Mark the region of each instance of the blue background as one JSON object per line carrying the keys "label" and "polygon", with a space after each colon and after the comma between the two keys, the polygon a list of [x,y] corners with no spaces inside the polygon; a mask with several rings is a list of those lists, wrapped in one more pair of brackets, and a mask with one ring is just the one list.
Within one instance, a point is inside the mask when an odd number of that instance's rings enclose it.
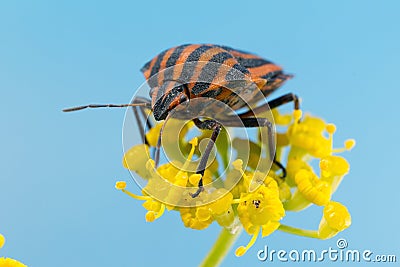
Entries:
{"label": "blue background", "polygon": [[[135,90],[144,80],[139,70],[145,62],[164,49],[184,43],[218,43],[254,52],[278,63],[297,76],[277,93],[296,92],[303,98],[303,108],[336,123],[338,129],[335,140],[338,147],[348,137],[357,139],[357,148],[345,154],[351,165],[351,171],[332,198],[348,206],[353,218],[352,226],[338,236],[346,239],[351,249],[369,249],[378,254],[396,254],[400,258],[398,225],[399,199],[398,151],[399,119],[396,113],[400,98],[398,77],[400,56],[399,1],[302,1],[184,1],[180,2],[164,1],[116,1],[108,3],[100,1],[1,1],[0,6],[0,118],[2,127],[0,133],[0,231],[7,239],[5,247],[0,250],[0,255],[16,258],[31,266],[144,266],[195,266],[200,262],[213,243],[220,229],[214,224],[205,231],[197,231],[184,228],[177,213],[170,212],[154,223],[144,222],[145,210],[136,202],[114,189],[115,180],[130,180],[129,174],[121,165],[122,152],[121,137],[124,110],[102,110],[63,114],[60,109],[73,105],[99,102],[122,103],[129,101]],[[223,266],[267,265],[272,263],[258,261],[255,253],[266,245],[273,249],[325,249],[336,246],[337,237],[326,241],[307,239],[275,231],[272,236],[259,240],[245,256],[237,258],[230,252]],[[284,222],[298,227],[317,228],[322,209],[312,208],[300,214],[288,214]],[[235,247],[247,243],[250,237],[243,233]],[[129,188],[139,193],[135,184],[129,183]]]}

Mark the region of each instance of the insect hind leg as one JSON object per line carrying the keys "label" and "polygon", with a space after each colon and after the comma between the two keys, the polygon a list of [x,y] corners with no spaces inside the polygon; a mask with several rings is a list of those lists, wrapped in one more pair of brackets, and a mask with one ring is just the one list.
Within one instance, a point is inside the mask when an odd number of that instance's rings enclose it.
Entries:
{"label": "insect hind leg", "polygon": [[266,127],[268,132],[268,146],[269,156],[273,163],[277,166],[282,170],[282,178],[286,177],[286,170],[282,164],[278,161],[276,160],[274,148],[273,137],[273,126],[271,122],[267,119],[265,118],[249,118],[245,117],[245,118],[240,117],[241,121],[244,125],[238,125],[236,121],[232,120],[231,123],[228,121],[223,125],[228,126],[235,127],[239,127],[243,126],[247,128],[254,127]]}
{"label": "insect hind leg", "polygon": [[300,109],[300,100],[298,96],[292,93],[288,93],[261,105],[243,113],[239,114],[238,116],[242,118],[250,117],[254,117],[256,115],[261,113],[278,107],[288,103],[293,102],[294,104],[294,109],[296,110]]}

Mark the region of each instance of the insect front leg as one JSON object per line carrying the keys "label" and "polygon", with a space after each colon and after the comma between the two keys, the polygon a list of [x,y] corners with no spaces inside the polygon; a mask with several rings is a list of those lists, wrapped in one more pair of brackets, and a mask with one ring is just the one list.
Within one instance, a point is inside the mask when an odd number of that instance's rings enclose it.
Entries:
{"label": "insect front leg", "polygon": [[[200,174],[203,177],[204,173],[207,163],[209,157],[212,150],[214,144],[220,132],[221,128],[221,124],[214,120],[209,120],[201,121],[197,118],[192,120],[198,128],[203,130],[207,129],[208,130],[212,130],[213,132],[204,152],[202,156],[196,172],[196,174]],[[194,199],[196,197],[204,190],[202,177],[201,177],[198,184],[198,188],[196,192],[194,193],[190,193],[190,194]]]}
{"label": "insect front leg", "polygon": [[[146,130],[143,126],[141,119],[140,120],[140,115],[146,120],[146,125],[147,129],[151,129],[153,127],[145,111],[150,109],[144,106],[132,106],[132,110],[136,121],[138,125],[139,131],[141,136],[141,140],[144,140],[145,144],[149,145],[149,143],[145,135],[145,130]],[[140,97],[135,97],[131,102],[131,104],[138,104],[145,103],[149,105],[151,105],[151,101],[149,99]],[[139,115],[139,110],[141,114]]]}

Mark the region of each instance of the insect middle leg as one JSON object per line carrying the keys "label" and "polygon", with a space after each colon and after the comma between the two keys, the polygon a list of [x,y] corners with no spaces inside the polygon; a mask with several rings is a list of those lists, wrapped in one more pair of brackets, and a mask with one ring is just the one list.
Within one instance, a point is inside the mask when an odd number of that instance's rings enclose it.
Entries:
{"label": "insect middle leg", "polygon": [[[264,118],[239,118],[242,120],[239,122],[236,120],[230,120],[222,121],[218,122],[214,120],[209,120],[201,121],[198,119],[193,120],[196,125],[199,129],[204,129],[213,130],[213,132],[209,142],[202,157],[196,173],[203,176],[208,159],[212,150],[212,148],[220,132],[222,125],[229,127],[244,127],[248,128],[255,127],[267,127],[268,131],[269,151],[270,158],[274,160],[273,137],[273,128],[272,124],[268,119]],[[190,195],[194,198],[198,196],[204,189],[203,186],[203,182],[202,178],[200,178],[197,191]]]}

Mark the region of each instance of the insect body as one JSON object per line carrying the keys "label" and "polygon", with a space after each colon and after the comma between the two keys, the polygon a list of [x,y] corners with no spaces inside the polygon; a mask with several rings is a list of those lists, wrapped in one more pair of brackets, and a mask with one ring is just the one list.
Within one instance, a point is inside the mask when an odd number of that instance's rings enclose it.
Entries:
{"label": "insect body", "polygon": [[[150,109],[157,121],[167,119],[169,114],[180,104],[189,102],[196,98],[211,98],[223,102],[235,111],[246,107],[250,104],[258,103],[260,98],[265,98],[277,89],[293,75],[284,73],[281,67],[256,55],[224,46],[208,44],[187,44],[165,50],[146,63],[141,69],[150,87],[149,93],[151,100],[140,98],[134,99],[133,103],[120,105],[90,105],[71,108],[63,111],[73,111],[87,108],[110,107],[123,107],[132,106],[139,124],[139,118],[137,108],[146,109]],[[296,95],[290,93],[236,115],[240,118],[242,127],[267,127],[269,135],[270,158],[274,158],[272,147],[272,124],[266,119],[255,117],[256,113],[268,109],[272,109],[289,102],[294,102],[295,109],[299,109],[299,102]],[[202,120],[194,117],[193,121],[198,128],[212,130],[211,140],[208,144],[203,154],[196,172],[203,176],[207,161],[214,143],[218,136],[222,126],[218,121],[211,119]],[[162,131],[156,149],[155,161],[158,165]],[[198,190],[191,195],[197,197],[203,189],[203,182],[200,178]],[[239,126],[229,119],[224,122],[224,126]],[[275,164],[281,168],[285,177],[285,169],[280,163],[274,160]]]}
{"label": "insect body", "polygon": [[[150,96],[152,100],[152,107],[155,119],[160,120],[165,119],[169,111],[181,103],[189,99],[200,97],[211,97],[226,103],[234,109],[242,108],[246,103],[240,101],[237,93],[225,87],[220,86],[221,81],[244,80],[249,80],[255,82],[265,97],[267,96],[283,84],[288,79],[293,76],[283,73],[282,68],[258,56],[224,46],[212,45],[200,45],[192,44],[174,47],[164,51],[145,64],[141,70],[148,81],[151,88]],[[229,80],[229,75],[234,76],[232,80]],[[231,88],[228,83],[227,87]]]}

